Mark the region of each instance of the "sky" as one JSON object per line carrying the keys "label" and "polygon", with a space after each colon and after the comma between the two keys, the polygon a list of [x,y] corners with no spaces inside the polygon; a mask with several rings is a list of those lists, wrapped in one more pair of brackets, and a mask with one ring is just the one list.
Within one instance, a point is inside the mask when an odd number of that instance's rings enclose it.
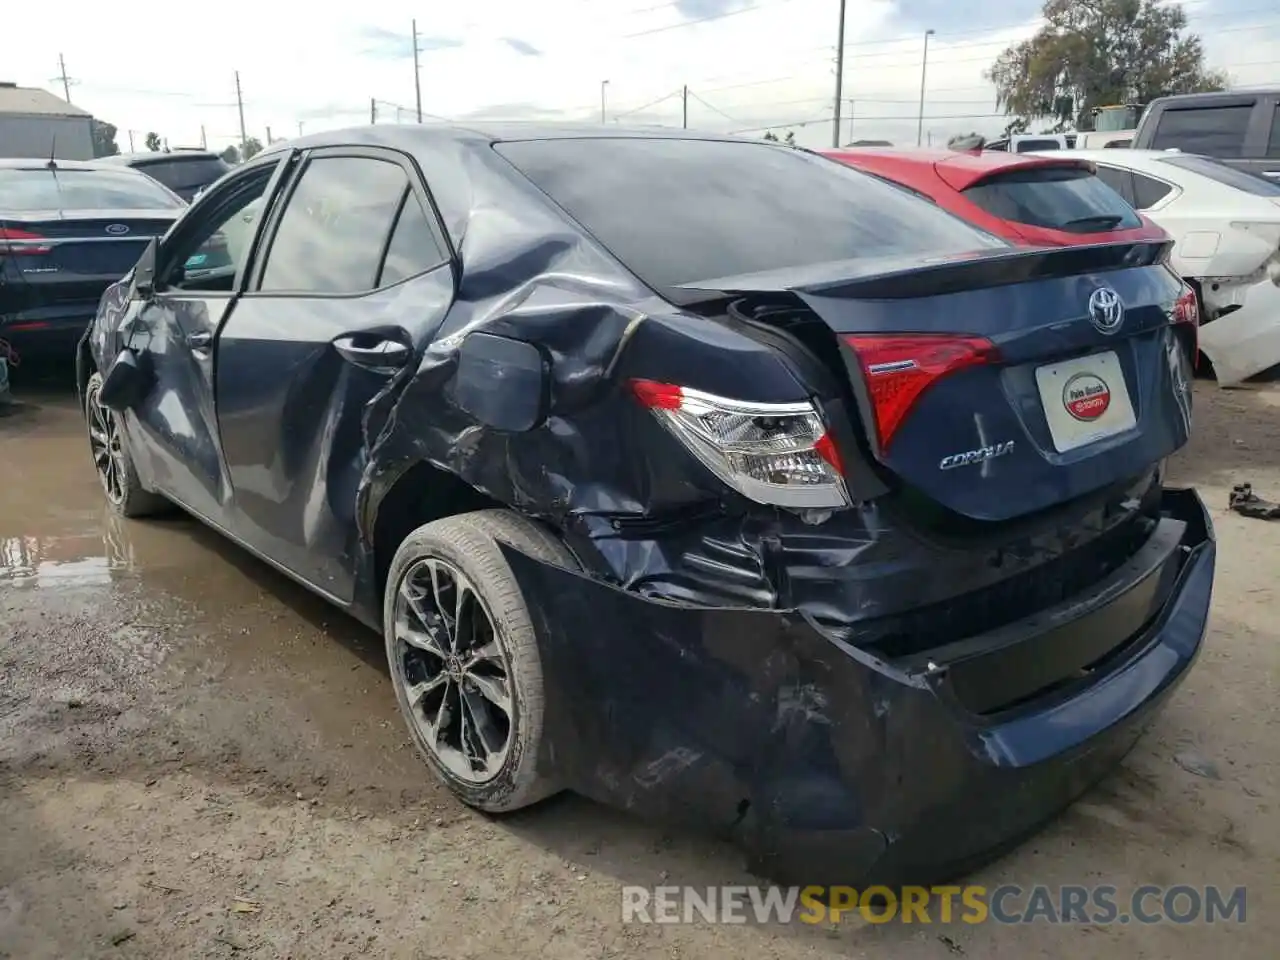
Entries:
{"label": "sky", "polygon": [[[839,0],[486,0],[449,6],[396,0],[302,8],[268,0],[232,0],[190,5],[133,0],[124,16],[121,5],[65,0],[60,3],[16,4],[0,37],[0,79],[63,93],[59,57],[64,57],[72,102],[118,127],[120,149],[142,148],[146,131],[156,131],[173,146],[225,146],[241,139],[236,80],[239,76],[246,132],[261,141],[368,122],[375,99],[378,123],[416,121],[412,26],[417,17],[422,107],[425,119],[584,120],[604,123],[681,125],[684,86],[690,128],[758,135],[791,131],[807,147],[831,145]],[[841,140],[880,139],[914,144],[919,124],[924,139],[939,143],[958,133],[997,134],[1005,126],[983,72],[1006,46],[1035,32],[1039,0],[847,0]],[[1204,38],[1210,66],[1228,69],[1237,85],[1280,84],[1280,9],[1273,0],[1183,0],[1192,26]],[[936,31],[929,39],[923,117],[919,122],[922,60],[927,29]]]}

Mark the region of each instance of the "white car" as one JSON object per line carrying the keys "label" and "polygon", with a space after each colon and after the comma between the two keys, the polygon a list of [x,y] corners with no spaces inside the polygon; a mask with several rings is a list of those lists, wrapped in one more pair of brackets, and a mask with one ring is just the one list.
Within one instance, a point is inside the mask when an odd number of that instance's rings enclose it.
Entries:
{"label": "white car", "polygon": [[1200,351],[1211,361],[1220,386],[1232,385],[1280,363],[1280,184],[1202,156],[1174,151],[1116,149],[1072,151],[1096,165],[1097,176],[1168,233],[1175,242],[1170,265],[1198,291],[1201,303]]}

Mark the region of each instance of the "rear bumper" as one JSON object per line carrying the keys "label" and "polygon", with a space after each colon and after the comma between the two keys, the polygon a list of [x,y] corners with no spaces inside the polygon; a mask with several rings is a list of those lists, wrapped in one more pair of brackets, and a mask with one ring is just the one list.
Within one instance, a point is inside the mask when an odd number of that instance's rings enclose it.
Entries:
{"label": "rear bumper", "polygon": [[96,314],[98,299],[56,304],[30,309],[11,315],[4,327],[0,329],[0,337],[8,341],[17,353],[20,360],[70,360],[82,336]]}
{"label": "rear bumper", "polygon": [[[998,632],[943,663],[884,663],[840,642],[795,612],[695,607],[651,601],[505,549],[539,632],[548,692],[549,750],[542,763],[569,787],[614,806],[719,832],[742,843],[764,874],[799,883],[925,882],[950,876],[995,855],[1062,809],[1120,760],[1186,674],[1204,641],[1217,552],[1208,515],[1194,491],[1165,491],[1163,531],[1177,536],[1128,572],[1129,579]],[[1041,655],[1073,646],[1090,647],[1079,676],[992,712],[976,712],[963,688],[966,662],[1017,672],[1018,650],[1040,647]]]}
{"label": "rear bumper", "polygon": [[1240,308],[1200,327],[1198,334],[1199,348],[1212,361],[1218,385],[1224,386],[1237,384],[1280,363],[1280,287],[1267,279],[1234,291],[1232,299],[1241,303]]}

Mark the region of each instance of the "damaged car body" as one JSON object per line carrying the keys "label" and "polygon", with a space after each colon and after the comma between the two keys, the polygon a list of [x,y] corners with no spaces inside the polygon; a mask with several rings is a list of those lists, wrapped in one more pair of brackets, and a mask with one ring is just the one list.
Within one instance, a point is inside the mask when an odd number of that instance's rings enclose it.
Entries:
{"label": "damaged car body", "polygon": [[[810,882],[919,879],[956,873],[1017,841],[1080,794],[1125,753],[1191,667],[1204,637],[1216,555],[1210,520],[1195,492],[1164,487],[1163,461],[1188,440],[1191,412],[1183,286],[1168,269],[1165,241],[1016,250],[897,188],[805,151],[709,135],[519,127],[378,127],[318,134],[266,150],[214,186],[104,299],[76,362],[94,458],[108,501],[128,517],[176,503],[383,634],[399,704],[425,760],[462,800],[494,813],[520,808],[562,789],[736,839],[765,873]],[[229,265],[200,270],[202,247],[237,220],[250,224]]]}

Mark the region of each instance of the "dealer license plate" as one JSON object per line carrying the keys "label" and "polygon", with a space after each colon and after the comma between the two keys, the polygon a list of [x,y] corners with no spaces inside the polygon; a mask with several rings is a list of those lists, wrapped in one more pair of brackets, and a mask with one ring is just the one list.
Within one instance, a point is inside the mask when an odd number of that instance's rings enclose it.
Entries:
{"label": "dealer license plate", "polygon": [[1056,451],[1063,453],[1136,427],[1136,418],[1119,359],[1114,351],[1107,351],[1037,368],[1036,379],[1050,432]]}

